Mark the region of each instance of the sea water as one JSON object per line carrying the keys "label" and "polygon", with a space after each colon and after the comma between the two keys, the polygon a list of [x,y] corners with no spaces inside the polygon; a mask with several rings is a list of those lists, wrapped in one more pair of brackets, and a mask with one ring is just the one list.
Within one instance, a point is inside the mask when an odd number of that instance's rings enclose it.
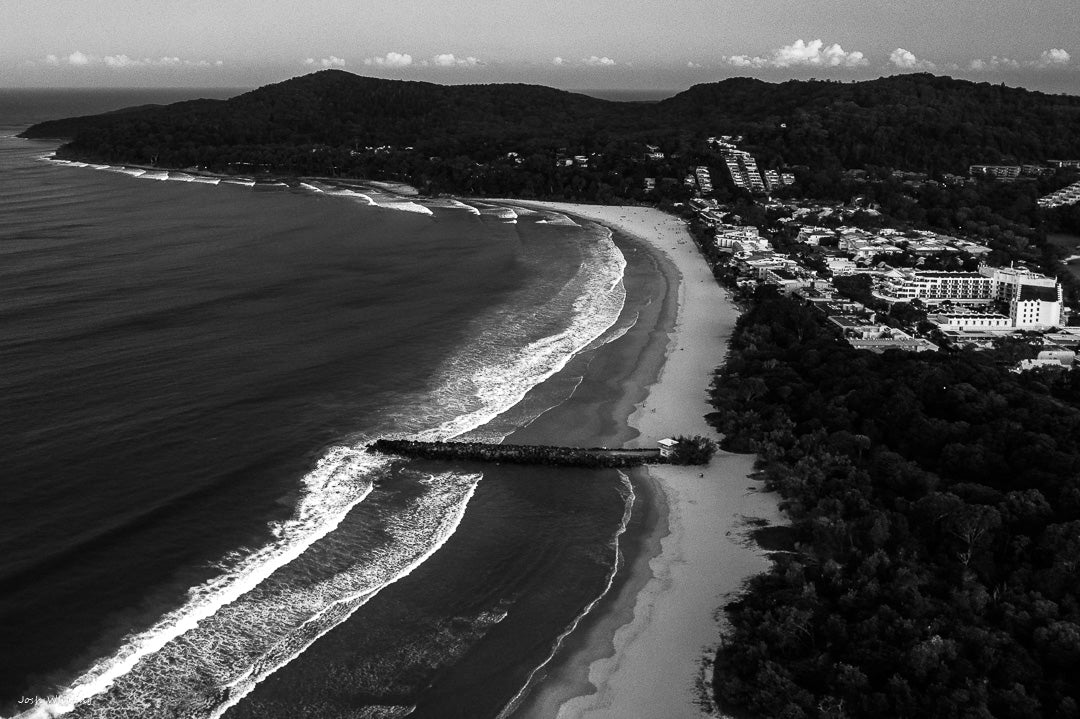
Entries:
{"label": "sea water", "polygon": [[521,400],[583,351],[618,335],[626,260],[607,231],[559,216],[454,200],[424,201],[317,180],[286,184],[201,176],[195,172],[55,161],[53,143],[13,137],[30,122],[158,100],[134,93],[5,93],[0,108],[0,423],[0,647],[0,714],[38,717],[395,716],[438,703],[444,716],[494,716],[550,651],[552,642],[606,586],[631,493],[619,473],[555,472],[538,468],[449,470],[445,466],[395,461],[363,451],[376,436],[451,438],[468,434],[496,441],[549,408],[558,398]]}

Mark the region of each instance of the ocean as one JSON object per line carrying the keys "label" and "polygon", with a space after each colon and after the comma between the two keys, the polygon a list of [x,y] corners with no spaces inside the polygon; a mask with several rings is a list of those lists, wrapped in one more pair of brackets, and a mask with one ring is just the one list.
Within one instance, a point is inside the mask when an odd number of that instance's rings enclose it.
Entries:
{"label": "ocean", "polygon": [[378,436],[505,438],[555,408],[576,389],[593,354],[624,334],[634,319],[632,276],[648,261],[606,230],[557,214],[446,199],[422,200],[313,178],[299,185],[49,160],[56,144],[14,137],[34,121],[212,94],[193,91],[0,91],[0,438],[0,717],[498,717],[550,655],[557,640],[608,587],[634,498],[633,484],[619,472],[409,462],[366,453],[365,444]]}

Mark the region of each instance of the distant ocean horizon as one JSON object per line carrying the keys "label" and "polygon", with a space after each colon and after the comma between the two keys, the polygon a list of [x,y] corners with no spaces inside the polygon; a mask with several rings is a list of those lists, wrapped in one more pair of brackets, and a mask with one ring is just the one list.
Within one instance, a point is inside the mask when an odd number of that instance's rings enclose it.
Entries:
{"label": "distant ocean horizon", "polygon": [[[402,716],[496,716],[565,629],[606,587],[633,491],[619,472],[603,472],[584,482],[574,473],[492,467],[463,472],[367,454],[363,445],[378,435],[501,439],[562,401],[580,381],[573,360],[625,332],[626,258],[608,230],[560,215],[454,200],[420,201],[314,181],[292,186],[49,160],[56,144],[13,136],[33,122],[220,91],[1,91],[0,100],[0,338],[6,411],[0,419],[0,491],[0,715],[85,717]],[[434,707],[424,699],[431,691],[453,697]],[[468,656],[468,677],[453,671]]]}

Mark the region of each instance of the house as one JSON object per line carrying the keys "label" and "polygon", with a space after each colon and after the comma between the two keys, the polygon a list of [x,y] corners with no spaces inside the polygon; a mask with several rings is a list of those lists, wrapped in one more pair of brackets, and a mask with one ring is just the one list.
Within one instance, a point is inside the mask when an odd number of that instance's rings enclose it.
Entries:
{"label": "house", "polygon": [[659,447],[660,455],[663,458],[669,458],[673,456],[678,445],[677,441],[671,438],[665,438],[658,441],[657,443]]}

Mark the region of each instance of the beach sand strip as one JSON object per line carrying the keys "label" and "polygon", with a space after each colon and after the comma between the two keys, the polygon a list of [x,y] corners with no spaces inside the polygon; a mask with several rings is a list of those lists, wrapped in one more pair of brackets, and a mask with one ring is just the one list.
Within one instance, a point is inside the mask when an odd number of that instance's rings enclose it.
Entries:
{"label": "beach sand strip", "polygon": [[[623,548],[626,561],[612,590],[566,640],[544,672],[544,677],[513,717],[574,719],[583,717],[691,719],[717,715],[708,699],[712,657],[723,629],[716,612],[750,576],[768,568],[766,553],[750,540],[751,519],[783,524],[776,499],[751,478],[754,456],[719,452],[707,467],[655,466],[645,471],[657,490],[646,495],[655,516],[644,532],[626,537]],[[673,327],[659,323],[655,331],[670,330],[638,359],[644,369],[625,382],[623,398],[636,404],[628,421],[638,435],[625,442],[628,447],[650,447],[665,436],[696,434],[720,439],[703,418],[710,410],[708,391],[714,369],[722,363],[738,312],[705,263],[681,219],[652,208],[505,201],[509,204],[554,211],[597,222],[652,247],[677,299]],[[627,408],[616,401],[614,413],[624,415]],[[656,345],[666,353],[658,368]]]}

